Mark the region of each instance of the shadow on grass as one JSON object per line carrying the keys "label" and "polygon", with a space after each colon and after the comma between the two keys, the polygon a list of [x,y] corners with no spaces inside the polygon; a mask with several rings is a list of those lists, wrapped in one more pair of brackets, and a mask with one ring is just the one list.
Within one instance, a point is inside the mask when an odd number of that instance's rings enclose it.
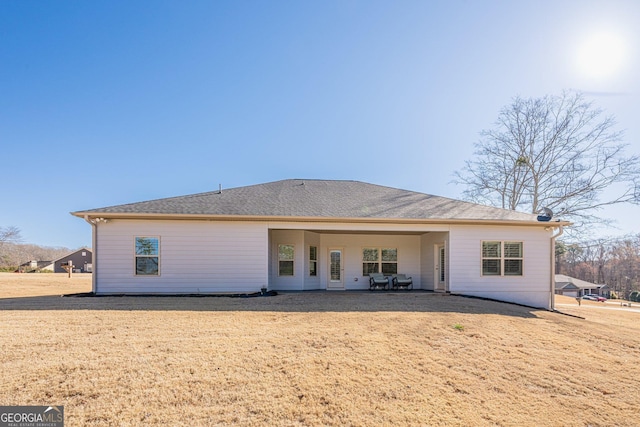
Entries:
{"label": "shadow on grass", "polygon": [[224,312],[234,311],[300,313],[327,312],[370,312],[437,313],[493,314],[527,318],[535,318],[540,309],[485,299],[420,291],[402,292],[348,292],[285,292],[270,296],[245,297],[241,295],[215,296],[200,295],[194,296],[64,296],[57,295],[13,298],[0,298],[0,311],[15,310],[44,310],[63,311],[86,310],[109,311],[149,311]]}

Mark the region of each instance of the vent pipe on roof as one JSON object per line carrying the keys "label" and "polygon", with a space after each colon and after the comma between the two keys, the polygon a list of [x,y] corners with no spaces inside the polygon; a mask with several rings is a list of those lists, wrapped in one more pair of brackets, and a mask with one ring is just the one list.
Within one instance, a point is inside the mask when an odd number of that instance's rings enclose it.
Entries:
{"label": "vent pipe on roof", "polygon": [[222,188],[221,184],[219,184],[219,187],[218,194],[221,194]]}

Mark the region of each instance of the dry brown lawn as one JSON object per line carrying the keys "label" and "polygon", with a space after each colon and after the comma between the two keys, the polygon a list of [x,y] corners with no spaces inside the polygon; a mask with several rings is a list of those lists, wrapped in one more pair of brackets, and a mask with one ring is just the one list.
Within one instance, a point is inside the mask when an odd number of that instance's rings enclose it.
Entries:
{"label": "dry brown lawn", "polygon": [[640,310],[587,302],[579,307],[573,298],[558,298],[559,309],[582,318],[496,302],[422,292],[400,293],[293,293],[261,298],[127,297],[75,298],[59,294],[90,291],[90,276],[75,275],[71,280],[60,274],[0,274],[0,366],[1,372],[0,405],[65,405],[66,425],[264,425],[407,426],[640,426],[640,382],[637,375],[640,358]]}

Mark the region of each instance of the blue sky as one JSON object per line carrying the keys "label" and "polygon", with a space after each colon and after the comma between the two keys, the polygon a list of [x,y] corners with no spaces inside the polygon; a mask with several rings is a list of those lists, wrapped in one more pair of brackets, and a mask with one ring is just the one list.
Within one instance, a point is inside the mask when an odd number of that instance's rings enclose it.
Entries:
{"label": "blue sky", "polygon": [[[215,190],[291,178],[352,179],[456,198],[464,189],[451,183],[452,175],[471,156],[480,131],[492,127],[500,110],[515,96],[536,97],[571,89],[583,91],[600,107],[616,117],[632,153],[640,153],[640,45],[640,1],[402,1],[30,1],[0,0],[0,144],[2,148],[0,226],[18,226],[26,243],[75,248],[91,244],[90,226],[68,212],[139,201]],[[623,61],[613,70],[597,77],[577,63],[577,55],[591,35],[605,31],[624,41]],[[606,231],[610,234],[638,232],[634,219],[640,215],[639,207],[610,208],[605,214],[618,220],[619,229]]]}

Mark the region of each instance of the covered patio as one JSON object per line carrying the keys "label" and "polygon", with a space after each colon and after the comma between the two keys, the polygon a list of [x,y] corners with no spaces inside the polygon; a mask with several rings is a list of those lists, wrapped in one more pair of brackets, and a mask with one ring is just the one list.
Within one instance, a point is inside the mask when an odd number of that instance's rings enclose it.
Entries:
{"label": "covered patio", "polygon": [[269,228],[269,290],[369,290],[371,273],[380,273],[387,277],[391,288],[393,275],[402,274],[412,278],[413,289],[448,291],[447,253],[449,234],[445,227],[432,227],[428,230],[406,228],[402,230],[368,230],[362,226],[349,230],[327,229],[318,224],[312,227],[307,223],[303,229]]}

